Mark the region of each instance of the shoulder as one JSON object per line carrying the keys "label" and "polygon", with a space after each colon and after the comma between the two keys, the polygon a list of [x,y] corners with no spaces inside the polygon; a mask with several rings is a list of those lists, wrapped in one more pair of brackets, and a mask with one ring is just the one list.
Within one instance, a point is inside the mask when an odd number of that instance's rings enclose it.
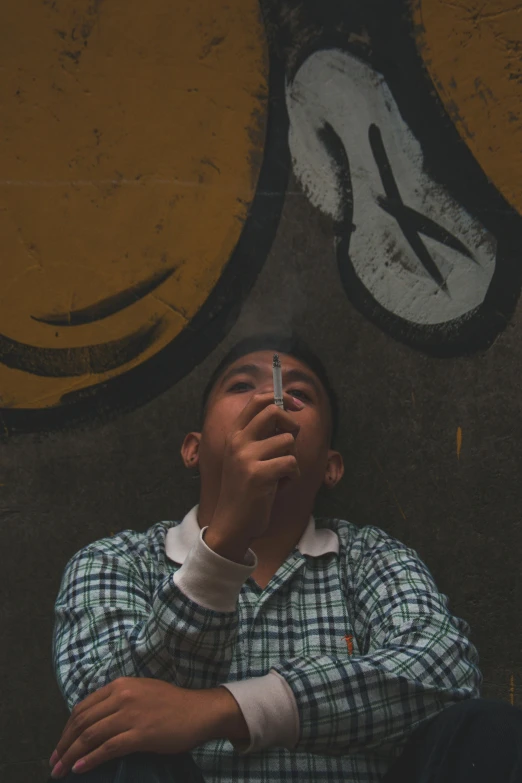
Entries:
{"label": "shoulder", "polygon": [[350,562],[352,567],[360,565],[371,559],[377,560],[384,558],[389,554],[400,555],[401,559],[420,560],[417,552],[384,530],[374,525],[359,526],[346,520],[337,518],[320,518],[316,520],[317,528],[327,528],[333,530],[339,538],[339,554]]}
{"label": "shoulder", "polygon": [[315,519],[317,529],[327,528],[332,530],[337,533],[342,544],[347,547],[360,549],[362,552],[373,551],[377,548],[403,548],[408,549],[407,546],[379,527],[372,525],[360,526],[345,519],[335,518],[318,517]]}
{"label": "shoulder", "polygon": [[88,544],[75,553],[67,563],[66,570],[76,564],[94,561],[111,562],[119,561],[122,565],[126,563],[134,566],[145,565],[146,569],[153,567],[164,560],[166,534],[169,528],[178,524],[180,522],[161,521],[156,523],[144,531],[140,531],[128,528],[111,534]]}

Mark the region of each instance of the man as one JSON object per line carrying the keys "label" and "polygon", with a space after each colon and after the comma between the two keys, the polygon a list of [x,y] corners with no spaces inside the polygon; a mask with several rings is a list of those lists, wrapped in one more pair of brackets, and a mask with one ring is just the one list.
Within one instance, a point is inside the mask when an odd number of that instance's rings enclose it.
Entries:
{"label": "man", "polygon": [[[338,422],[337,401],[322,363],[298,337],[266,334],[242,340],[215,369],[203,396],[201,429],[186,435],[181,451],[186,468],[200,468],[200,500],[181,522],[158,522],[144,533],[127,530],[83,548],[66,566],[57,600],[53,653],[58,683],[72,713],[51,761],[62,761],[54,775],[77,781],[72,765],[81,760],[85,783],[204,781],[314,781],[353,783],[461,783],[494,780],[498,783],[522,779],[522,711],[502,702],[480,699],[481,673],[467,622],[451,615],[429,571],[414,551],[375,526],[358,527],[342,519],[314,519],[313,510],[320,488],[333,488],[343,476],[343,456],[334,448]],[[281,355],[285,411],[273,404],[272,353]]]}

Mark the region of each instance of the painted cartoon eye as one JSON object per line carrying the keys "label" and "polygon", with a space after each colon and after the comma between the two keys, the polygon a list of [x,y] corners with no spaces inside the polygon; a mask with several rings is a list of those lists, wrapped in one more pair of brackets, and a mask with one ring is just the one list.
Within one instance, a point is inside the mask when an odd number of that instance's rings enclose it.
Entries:
{"label": "painted cartoon eye", "polygon": [[[488,346],[509,321],[520,292],[521,276],[517,250],[522,240],[522,221],[508,203],[502,203],[491,179],[516,209],[522,207],[522,192],[518,168],[504,163],[517,158],[521,137],[506,120],[520,101],[520,82],[508,76],[502,54],[495,66],[499,104],[491,90],[477,90],[492,78],[485,66],[481,34],[476,34],[472,15],[460,12],[458,4],[450,4],[444,13],[444,34],[437,0],[415,0],[414,30],[405,22],[395,24],[383,3],[378,25],[368,17],[374,47],[389,45],[389,54],[380,58],[385,72],[381,73],[366,59],[348,47],[319,49],[305,58],[286,85],[290,125],[289,138],[294,172],[313,205],[334,219],[335,246],[341,283],[348,298],[367,318],[398,340],[432,355],[449,356],[465,354]],[[501,24],[520,25],[520,14],[512,9],[501,14]],[[435,85],[457,128],[449,128],[443,106],[433,98]],[[447,58],[447,36],[461,40],[453,58]],[[485,21],[492,50],[502,52],[489,21]],[[423,63],[433,75],[433,85],[423,75]],[[387,66],[387,61],[401,63],[400,71]],[[506,27],[506,42],[516,35]],[[460,79],[456,67],[457,59],[463,64]],[[511,153],[505,152],[501,128]],[[466,145],[471,148],[477,160],[472,159]],[[493,112],[500,122],[490,122]],[[487,164],[487,178],[480,164]],[[470,88],[472,75],[476,89]]]}

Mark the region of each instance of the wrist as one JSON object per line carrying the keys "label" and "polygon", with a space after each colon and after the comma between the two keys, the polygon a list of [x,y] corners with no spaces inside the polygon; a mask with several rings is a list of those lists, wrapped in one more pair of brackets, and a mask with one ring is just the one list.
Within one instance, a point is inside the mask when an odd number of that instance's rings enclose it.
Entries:
{"label": "wrist", "polygon": [[222,739],[227,739],[231,742],[245,742],[250,743],[250,733],[242,712],[237,702],[234,697],[227,688],[220,686],[217,688],[209,689],[208,692],[212,707],[213,720],[211,726],[209,740]]}
{"label": "wrist", "polygon": [[228,560],[244,565],[245,557],[251,542],[250,540],[241,540],[235,535],[225,535],[214,530],[209,526],[203,535],[203,539],[206,545],[216,553]]}

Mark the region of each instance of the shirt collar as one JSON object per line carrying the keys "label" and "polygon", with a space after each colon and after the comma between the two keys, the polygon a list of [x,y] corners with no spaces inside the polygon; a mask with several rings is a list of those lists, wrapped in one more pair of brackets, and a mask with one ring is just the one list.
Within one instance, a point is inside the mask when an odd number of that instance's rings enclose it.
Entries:
{"label": "shirt collar", "polygon": [[[170,528],[167,532],[165,542],[165,549],[167,557],[174,562],[182,564],[201,532],[197,518],[199,503],[186,514],[180,524]],[[309,555],[315,557],[331,552],[339,554],[339,539],[336,532],[327,528],[316,529],[315,518],[311,515],[308,523],[296,547],[304,555]]]}

